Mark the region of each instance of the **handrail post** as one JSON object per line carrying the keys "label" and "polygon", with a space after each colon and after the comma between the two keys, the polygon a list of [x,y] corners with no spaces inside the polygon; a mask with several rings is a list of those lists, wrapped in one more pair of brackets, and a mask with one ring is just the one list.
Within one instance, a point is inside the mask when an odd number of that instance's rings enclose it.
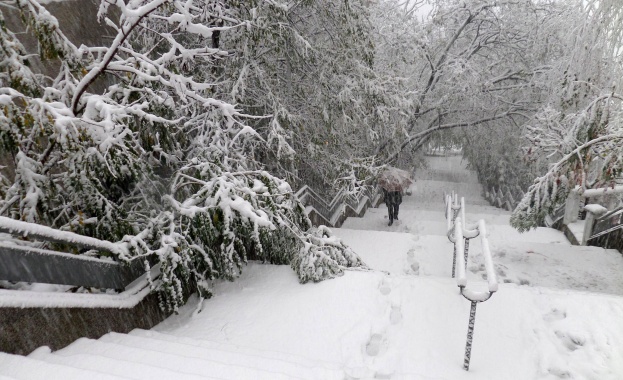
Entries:
{"label": "handrail post", "polygon": [[467,269],[467,263],[469,248],[469,240],[471,239],[465,238],[464,247],[464,259],[465,269]]}
{"label": "handrail post", "polygon": [[454,248],[453,256],[452,273],[452,278],[455,278],[456,266],[456,264],[457,248],[455,243]]}
{"label": "handrail post", "polygon": [[472,300],[471,305],[468,326],[467,337],[464,358],[464,362],[463,369],[468,372],[471,358],[471,352],[475,322],[476,308],[478,302]]}
{"label": "handrail post", "polygon": [[596,204],[590,204],[582,208],[586,211],[586,215],[584,227],[582,240],[579,245],[586,246],[592,234],[596,218],[606,213],[609,210],[600,205]]}
{"label": "handrail post", "polygon": [[[472,347],[477,303],[487,301],[498,289],[498,283],[487,238],[485,221],[481,219],[478,223],[475,230],[470,230],[464,229],[464,201],[462,198],[461,202],[462,214],[454,221],[454,225],[452,229],[453,234],[452,237],[449,231],[448,236],[454,244],[454,257],[458,259],[456,265],[453,262],[453,277],[456,277],[457,284],[460,290],[460,294],[466,299],[470,301],[470,312],[464,358],[463,369],[468,371],[471,359],[471,351]],[[484,257],[487,276],[488,290],[484,292],[471,290],[466,289],[467,285],[467,278],[466,273],[469,250],[469,240],[475,237],[479,235],[482,243],[482,253]]]}
{"label": "handrail post", "polygon": [[578,220],[578,215],[580,210],[581,196],[576,188],[575,190],[571,190],[566,201],[565,206],[565,212],[563,222],[566,226]]}

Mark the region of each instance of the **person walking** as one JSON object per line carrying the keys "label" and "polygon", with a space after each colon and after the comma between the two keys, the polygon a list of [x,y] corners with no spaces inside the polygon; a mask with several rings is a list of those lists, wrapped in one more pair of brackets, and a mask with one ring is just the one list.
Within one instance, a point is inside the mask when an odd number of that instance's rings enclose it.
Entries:
{"label": "person walking", "polygon": [[401,204],[402,200],[402,191],[389,191],[383,188],[384,196],[384,201],[388,209],[389,222],[388,226],[392,225],[394,220],[398,220],[399,205]]}

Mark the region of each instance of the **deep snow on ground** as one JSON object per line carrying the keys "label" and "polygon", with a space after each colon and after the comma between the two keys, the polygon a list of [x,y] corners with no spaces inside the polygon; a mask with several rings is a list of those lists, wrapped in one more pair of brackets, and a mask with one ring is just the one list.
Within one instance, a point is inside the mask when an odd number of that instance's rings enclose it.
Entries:
{"label": "deep snow on ground", "polygon": [[[325,379],[381,378],[404,379],[620,379],[623,374],[623,326],[620,322],[623,312],[623,301],[620,297],[504,284],[493,298],[478,307],[470,373],[461,370],[470,303],[459,295],[454,281],[448,278],[387,275],[380,272],[347,272],[343,277],[317,284],[298,285],[287,267],[270,267],[251,265],[238,283],[222,283],[217,288],[218,296],[204,303],[201,312],[193,317],[194,301],[178,316],[170,318],[155,329],[159,333],[209,341],[214,345],[222,344],[232,350],[249,351],[288,362],[294,361],[305,366],[299,377]],[[284,363],[271,367],[278,373]]]}
{"label": "deep snow on ground", "polygon": [[[470,304],[459,295],[455,282],[450,277],[452,262],[452,245],[445,236],[445,222],[443,218],[443,192],[421,177],[413,197],[405,197],[398,225],[387,227],[384,206],[371,210],[361,219],[349,218],[343,228],[334,230],[375,270],[371,272],[347,272],[343,277],[317,284],[296,285],[294,276],[287,268],[252,266],[237,283],[218,284],[215,298],[205,302],[201,313],[191,318],[192,306],[186,308],[185,314],[171,318],[156,328],[159,332],[233,344],[240,347],[265,350],[277,355],[296,354],[316,368],[328,369],[338,378],[465,379],[623,379],[623,298],[596,292],[623,294],[623,260],[618,252],[592,247],[571,247],[559,231],[543,229],[520,235],[508,226],[508,213],[484,204],[476,188],[455,183],[451,187],[467,189],[475,204],[468,201],[468,220],[486,219],[497,273],[501,282],[500,290],[488,301],[478,306],[472,361],[469,374],[461,369]],[[478,242],[473,240],[468,269],[470,281],[482,283],[484,271]],[[455,169],[445,171],[447,179],[470,181],[469,172]],[[457,164],[457,158],[437,159],[432,165]],[[478,213],[469,215],[469,209],[476,209]]]}
{"label": "deep snow on ground", "polygon": [[[111,333],[98,340],[82,339],[54,354],[43,348],[23,359],[0,353],[0,374],[18,379],[76,379],[117,378],[140,379],[414,379],[459,380],[486,379],[499,380],[570,379],[623,380],[623,293],[622,282],[623,260],[618,253],[593,247],[571,247],[559,232],[543,228],[520,236],[507,225],[508,213],[483,204],[472,174],[460,166],[459,158],[430,158],[431,170],[418,173],[417,191],[410,197],[405,197],[398,225],[387,227],[384,206],[369,211],[363,219],[350,218],[343,228],[334,230],[370,265],[371,271],[347,271],[342,277],[313,284],[300,284],[290,267],[250,263],[237,281],[214,283],[214,297],[201,303],[194,296],[182,310],[150,331],[136,330],[128,335]],[[452,245],[446,237],[443,213],[443,193],[430,178],[443,178],[450,188],[466,190],[468,221],[485,218],[501,288],[490,300],[478,305],[470,372],[462,370],[470,303],[460,295],[455,281],[451,279]],[[470,287],[484,284],[479,242],[473,241],[467,266]]]}

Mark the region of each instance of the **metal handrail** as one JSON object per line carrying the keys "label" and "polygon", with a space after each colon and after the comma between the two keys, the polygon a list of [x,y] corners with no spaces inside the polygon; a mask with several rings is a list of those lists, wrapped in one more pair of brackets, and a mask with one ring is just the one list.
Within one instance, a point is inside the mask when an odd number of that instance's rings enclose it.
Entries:
{"label": "metal handrail", "polygon": [[339,219],[348,207],[353,210],[358,215],[369,202],[373,204],[377,201],[379,196],[378,189],[376,191],[366,191],[358,197],[354,198],[347,196],[343,190],[339,191],[330,202],[327,202],[312,189],[309,186],[305,185],[295,193],[297,197],[306,207],[308,214],[313,210],[332,227],[336,227]]}
{"label": "metal handrail", "polygon": [[[494,206],[500,208],[504,208],[510,211],[516,207],[519,201],[515,200],[513,193],[508,186],[505,186],[506,190],[504,191],[500,186],[496,192],[495,187],[491,187],[491,189],[485,192],[485,198]],[[523,198],[523,191],[516,192],[520,199]]]}
{"label": "metal handrail", "polygon": [[[451,196],[446,196],[446,216],[449,217],[451,210],[457,210],[454,213],[454,219],[451,226],[448,217],[448,231],[447,235],[450,241],[454,243],[453,262],[452,277],[456,277],[457,285],[460,289],[460,293],[463,297],[471,302],[466,345],[463,368],[468,371],[471,358],[471,352],[475,322],[476,308],[478,303],[487,301],[498,289],[498,283],[486,233],[486,225],[484,220],[479,220],[477,224],[468,229],[464,227],[465,213],[465,202],[463,196],[459,205],[456,199],[456,195],[454,195],[454,203]],[[487,291],[478,291],[468,288],[468,284],[466,274],[466,269],[469,250],[469,240],[480,235],[483,257],[484,255],[488,284]],[[460,254],[462,251],[464,255]]]}
{"label": "metal handrail", "polygon": [[54,242],[69,243],[87,248],[113,253],[118,256],[128,256],[128,248],[126,243],[113,243],[82,235],[77,234],[69,231],[63,231],[37,224],[20,221],[6,217],[0,216],[0,233],[8,233],[25,237],[29,236],[47,241]]}
{"label": "metal handrail", "polygon": [[[456,238],[454,234],[455,226],[455,221],[458,215],[462,216],[462,220],[466,220],[465,215],[465,200],[462,196],[459,204],[458,200],[458,196],[452,192],[452,195],[446,195],[446,206],[447,236],[450,242],[454,243],[456,242]],[[477,229],[477,225],[474,225],[469,228],[463,228],[462,235],[466,240],[464,253],[465,257],[464,261],[467,261],[467,257],[469,246],[469,239],[477,237],[479,233]],[[452,277],[455,279],[457,250],[455,250],[453,254]]]}
{"label": "metal handrail", "polygon": [[43,283],[123,290],[145,272],[141,262],[128,263],[123,260],[128,257],[128,249],[126,243],[113,243],[65,231],[54,229],[46,226],[20,221],[5,217],[0,217],[0,232],[24,238],[26,237],[43,241],[68,244],[102,252],[108,252],[113,254],[112,258],[102,259],[85,255],[81,255],[47,249],[37,248],[23,244],[18,241],[0,241],[0,279],[9,281]]}
{"label": "metal handrail", "polygon": [[[592,235],[587,239],[589,240],[597,238],[623,228],[623,207],[619,207],[619,208],[609,211],[595,220],[593,231]],[[602,224],[611,224],[605,228],[601,227]],[[615,224],[611,223],[614,221]]]}

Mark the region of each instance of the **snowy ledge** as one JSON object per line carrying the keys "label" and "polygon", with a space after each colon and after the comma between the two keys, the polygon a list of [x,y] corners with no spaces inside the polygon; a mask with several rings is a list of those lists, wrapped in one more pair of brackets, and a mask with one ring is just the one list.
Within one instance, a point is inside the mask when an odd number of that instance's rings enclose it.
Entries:
{"label": "snowy ledge", "polygon": [[67,293],[22,291],[18,290],[8,290],[0,289],[0,307],[8,308],[12,307],[19,308],[120,308],[133,308],[147,296],[151,291],[148,283],[145,279],[141,284],[137,284],[136,287],[115,295],[103,294]]}
{"label": "snowy ledge", "polygon": [[[145,297],[151,293],[152,289],[158,286],[160,280],[154,280],[151,287],[150,285],[147,272],[127,286],[125,291],[117,294],[96,294],[76,293],[42,292],[19,290],[10,290],[0,289],[0,307],[7,308],[115,308],[121,309],[136,307]],[[152,279],[160,275],[160,264],[153,266],[149,274]]]}
{"label": "snowy ledge", "polygon": [[117,244],[77,234],[67,231],[58,230],[45,226],[33,223],[29,223],[5,217],[0,216],[0,232],[24,236],[32,235],[34,237],[49,240],[75,244],[112,253],[119,255],[127,255],[127,247],[123,244]]}

